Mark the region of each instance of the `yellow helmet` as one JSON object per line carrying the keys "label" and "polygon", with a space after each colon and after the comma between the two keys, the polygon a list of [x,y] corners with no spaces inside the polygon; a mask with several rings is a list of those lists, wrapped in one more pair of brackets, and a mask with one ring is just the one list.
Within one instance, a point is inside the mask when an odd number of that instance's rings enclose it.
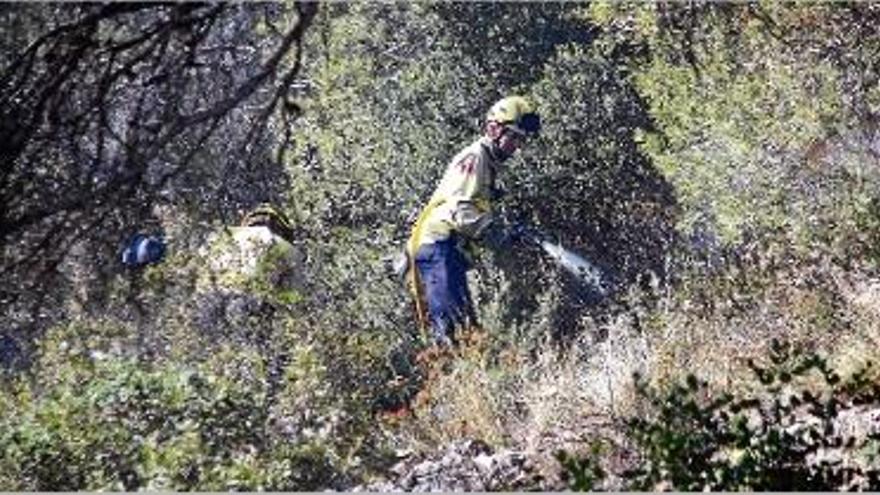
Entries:
{"label": "yellow helmet", "polygon": [[268,227],[270,231],[289,242],[293,243],[295,239],[295,231],[290,221],[286,215],[268,203],[262,203],[245,215],[240,225],[246,227],[263,226]]}
{"label": "yellow helmet", "polygon": [[538,133],[541,127],[540,117],[535,111],[533,106],[528,100],[521,96],[509,96],[500,100],[492,106],[487,114],[487,121],[494,121],[507,126],[522,134],[532,135]]}

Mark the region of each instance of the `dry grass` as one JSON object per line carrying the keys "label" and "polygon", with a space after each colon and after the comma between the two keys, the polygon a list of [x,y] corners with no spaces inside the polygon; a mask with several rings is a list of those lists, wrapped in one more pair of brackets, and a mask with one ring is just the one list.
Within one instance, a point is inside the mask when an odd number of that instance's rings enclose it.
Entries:
{"label": "dry grass", "polygon": [[[757,291],[748,286],[749,297],[727,291],[710,306],[695,303],[696,296],[686,291],[666,294],[650,307],[636,305],[601,322],[586,322],[589,332],[567,352],[561,354],[548,345],[535,352],[509,344],[499,351],[491,345],[473,346],[435,366],[406,429],[421,449],[465,437],[483,439],[492,444],[540,453],[552,464],[551,454],[557,449],[583,445],[611,431],[617,419],[634,415],[639,411],[632,376],[636,371],[656,386],[679,380],[691,372],[708,381],[711,389],[745,393],[758,385],[747,365],[749,358],[762,363],[774,339],[791,343],[796,347],[828,356],[831,364],[846,375],[880,356],[880,282],[859,272],[845,271],[828,263],[797,268],[777,275]],[[604,335],[602,341],[594,341],[589,335]]]}

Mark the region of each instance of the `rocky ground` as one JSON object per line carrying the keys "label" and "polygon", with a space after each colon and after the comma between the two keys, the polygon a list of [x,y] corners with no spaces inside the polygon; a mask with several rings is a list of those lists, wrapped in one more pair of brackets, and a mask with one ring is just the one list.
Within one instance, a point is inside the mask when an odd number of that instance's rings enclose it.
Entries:
{"label": "rocky ground", "polygon": [[[386,477],[353,487],[353,492],[474,492],[497,491],[564,491],[570,488],[562,477],[560,464],[553,459],[553,452],[562,446],[560,438],[547,440],[545,447],[531,451],[508,449],[495,449],[480,440],[468,439],[454,442],[429,453],[401,452],[399,461],[389,471]],[[596,489],[611,491],[624,489],[621,474],[628,469],[635,467],[635,453],[624,445],[626,443],[619,434],[613,434],[606,426],[602,432],[593,432],[605,438],[606,454],[600,461],[605,478],[597,483]],[[856,407],[842,412],[835,423],[835,430],[842,435],[863,438],[880,433],[880,410],[875,407]],[[838,449],[823,450],[810,457],[809,464],[815,464],[823,460],[844,461],[844,465],[864,463],[867,459],[852,452],[846,454]],[[861,489],[867,480],[858,478],[842,489]],[[580,438],[578,442],[564,442],[568,447],[585,446],[584,439]],[[806,415],[798,424],[804,426],[812,419]]]}
{"label": "rocky ground", "polygon": [[463,440],[449,445],[444,449],[428,455],[408,455],[392,468],[387,479],[373,482],[353,488],[353,491],[386,492],[399,492],[403,491],[422,492],[523,491],[528,490],[551,491],[563,489],[559,482],[546,479],[531,456],[523,452],[508,450],[494,451],[489,445],[477,440]]}

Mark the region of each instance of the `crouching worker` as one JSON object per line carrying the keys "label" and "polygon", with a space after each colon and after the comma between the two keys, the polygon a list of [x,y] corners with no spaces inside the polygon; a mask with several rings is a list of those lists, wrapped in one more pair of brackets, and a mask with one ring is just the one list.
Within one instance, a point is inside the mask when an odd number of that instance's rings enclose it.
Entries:
{"label": "crouching worker", "polygon": [[526,139],[540,131],[540,119],[529,102],[521,96],[510,96],[499,101],[488,111],[483,136],[459,152],[451,161],[434,193],[414,224],[407,246],[409,283],[415,302],[417,317],[423,328],[430,324],[433,341],[439,346],[455,346],[459,330],[478,325],[465,275],[471,263],[468,253],[471,243],[479,240],[492,220],[493,203],[499,196],[495,180],[503,162],[509,158],[525,143]]}

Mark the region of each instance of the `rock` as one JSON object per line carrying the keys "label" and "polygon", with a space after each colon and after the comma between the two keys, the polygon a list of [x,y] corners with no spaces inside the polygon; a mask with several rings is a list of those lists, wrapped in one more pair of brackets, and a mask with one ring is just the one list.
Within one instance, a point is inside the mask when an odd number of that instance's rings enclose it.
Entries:
{"label": "rock", "polygon": [[389,471],[390,479],[381,480],[353,488],[353,491],[374,491],[378,492],[399,491],[434,492],[459,492],[513,490],[552,490],[560,487],[547,487],[542,476],[535,471],[526,454],[522,452],[504,450],[499,452],[493,452],[492,448],[484,442],[477,440],[466,440],[455,442],[436,452],[421,456],[404,459]]}

